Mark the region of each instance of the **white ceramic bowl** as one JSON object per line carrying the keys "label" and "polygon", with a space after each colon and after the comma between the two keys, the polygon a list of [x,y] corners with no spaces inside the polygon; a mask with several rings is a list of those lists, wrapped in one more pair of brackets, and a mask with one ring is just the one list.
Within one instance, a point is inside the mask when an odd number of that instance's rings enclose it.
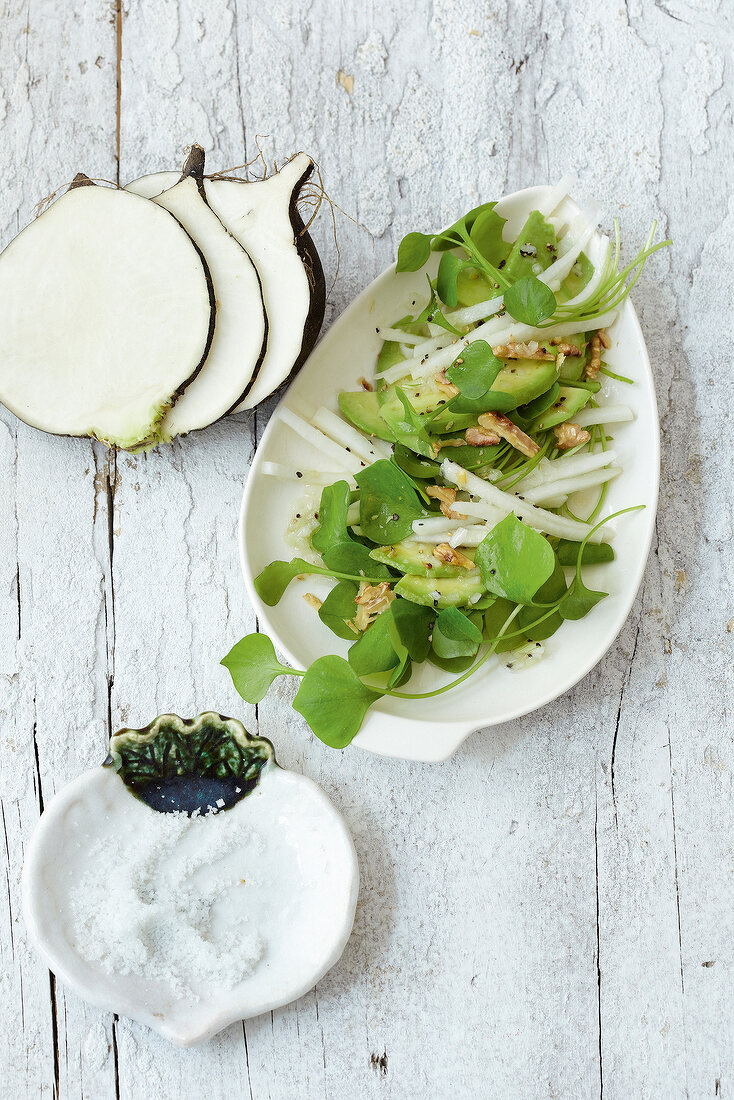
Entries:
{"label": "white ceramic bowl", "polygon": [[[613,425],[614,448],[625,471],[609,485],[604,515],[638,503],[646,508],[614,520],[616,561],[583,570],[587,583],[611,593],[582,620],[565,623],[547,643],[543,660],[521,671],[510,671],[497,659],[455,690],[424,701],[408,701],[386,697],[372,707],[353,744],[376,753],[422,761],[447,759],[473,730],[526,716],[569,690],[599,662],[614,641],[630,611],[642,578],[654,528],[659,478],[659,430],[654,386],[645,344],[635,310],[628,299],[610,332],[612,347],[605,357],[615,371],[633,379],[634,386],[608,381],[601,396],[605,403],[623,403],[634,409],[635,421]],[[253,579],[270,561],[295,557],[295,552],[284,536],[302,487],[261,473],[265,460],[317,470],[324,460],[274,414],[260,442],[244,491],[239,524],[239,544],[243,573],[260,625],[291,664],[302,669],[326,652],[346,655],[348,646],[323,625],[301,597],[307,590],[323,597],[332,583],[314,576],[292,583],[277,607],[267,607],[255,592]],[[359,377],[372,378],[381,342],[375,327],[387,326],[410,311],[412,301],[426,299],[425,271],[396,275],[393,266],[383,273],[343,312],[312,353],[281,402],[308,420],[322,404],[337,411],[337,392],[359,388]],[[510,231],[519,232],[527,213],[541,201],[549,188],[535,186],[502,199],[502,213],[510,222]],[[430,690],[450,678],[427,664],[419,667],[410,682],[410,691]],[[593,260],[600,243],[597,236],[586,249]],[[579,209],[567,198],[566,209],[572,213]]]}
{"label": "white ceramic bowl", "polygon": [[[176,995],[165,982],[138,974],[109,974],[100,963],[86,958],[77,944],[75,905],[81,885],[90,871],[108,883],[116,869],[94,862],[94,844],[107,831],[112,831],[122,846],[138,845],[154,810],[132,795],[118,774],[108,766],[91,769],[63,788],[49,803],[34,832],[26,854],[22,880],[24,914],[30,937],[50,968],[64,984],[94,1006],[141,1021],[177,1045],[187,1046],[203,1041],[231,1023],[279,1007],[305,994],[338,961],[351,934],[359,885],[356,852],[345,824],[322,790],[308,778],[270,764],[265,765],[256,788],[222,815],[237,814],[246,829],[266,836],[270,844],[237,849],[216,865],[237,879],[245,866],[247,878],[235,903],[263,936],[265,952],[251,973],[237,984],[220,988],[202,980],[196,997]],[[115,928],[104,929],[101,935],[115,937]]]}

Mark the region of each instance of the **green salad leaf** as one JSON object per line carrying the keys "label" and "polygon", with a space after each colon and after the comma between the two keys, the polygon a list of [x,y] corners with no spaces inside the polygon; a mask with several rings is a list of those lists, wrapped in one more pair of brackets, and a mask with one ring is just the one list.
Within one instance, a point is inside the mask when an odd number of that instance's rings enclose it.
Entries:
{"label": "green salad leaf", "polygon": [[387,608],[373,621],[349,649],[348,658],[349,664],[360,677],[391,670],[399,661],[399,655],[394,646],[389,627],[391,618],[391,608]]}
{"label": "green salad leaf", "polygon": [[442,659],[450,659],[458,657],[475,656],[482,641],[482,631],[473,623],[469,617],[455,607],[449,607],[440,611],[433,629],[432,647],[435,654]]}
{"label": "green salad leaf", "polygon": [[236,643],[220,663],[229,670],[235,689],[248,703],[257,704],[263,699],[274,680],[281,675],[292,675],[294,670],[278,661],[273,644],[268,635],[254,633],[244,637]]}
{"label": "green salad leaf", "polygon": [[493,267],[498,268],[506,258],[510,247],[503,239],[503,231],[506,221],[493,208],[482,211],[471,226],[469,234],[471,241],[479,252]]}
{"label": "green salad leaf", "polygon": [[360,525],[363,535],[379,546],[391,545],[412,533],[412,522],[428,514],[423,507],[412,481],[397,465],[386,459],[380,459],[354,476],[360,489]]}
{"label": "green salad leaf", "polygon": [[409,600],[398,598],[391,605],[393,636],[407,651],[412,660],[419,662],[426,660],[430,647],[430,635],[436,616],[432,609]]}
{"label": "green salad leaf", "polygon": [[526,276],[517,280],[504,293],[504,303],[507,310],[514,319],[520,322],[535,326],[553,315],[556,309],[556,297],[548,286],[535,276]]}
{"label": "green salad leaf", "polygon": [[347,620],[355,618],[355,602],[359,589],[358,584],[352,581],[340,581],[327,595],[318,611],[319,618],[338,637],[351,641],[355,640],[355,631],[347,625]]}
{"label": "green salad leaf", "polygon": [[[491,388],[503,366],[502,362],[494,356],[491,346],[485,340],[476,340],[469,344],[446,371],[446,378],[460,390],[461,397],[471,400],[482,399]],[[451,407],[455,407],[452,400]]]}
{"label": "green salad leaf", "polygon": [[315,735],[326,744],[335,748],[344,748],[350,743],[359,730],[368,709],[382,693],[375,689],[367,688],[346,660],[334,655],[328,655],[315,660],[304,674],[292,707],[302,715]]}
{"label": "green salad leaf", "polygon": [[553,573],[556,562],[555,555],[550,545],[542,535],[519,521],[514,515],[510,514],[496,525],[483,539],[476,551],[475,562],[479,566],[482,580],[488,591],[520,604],[530,603],[540,587]]}
{"label": "green salad leaf", "polygon": [[413,232],[406,235],[400,243],[398,250],[398,257],[396,267],[396,272],[415,271],[421,268],[429,258],[431,250],[431,236],[417,232]]}

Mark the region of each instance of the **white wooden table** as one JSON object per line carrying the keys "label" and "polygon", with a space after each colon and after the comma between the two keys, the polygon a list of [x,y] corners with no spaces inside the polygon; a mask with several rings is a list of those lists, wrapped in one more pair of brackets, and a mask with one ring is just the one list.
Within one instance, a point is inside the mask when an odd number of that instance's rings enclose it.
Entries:
{"label": "white wooden table", "polygon": [[[235,519],[254,446],[269,410],[232,420],[146,456],[113,455],[96,443],[41,435],[0,410],[0,762],[5,883],[0,920],[0,1095],[10,1098],[330,1098],[715,1098],[733,1093],[734,874],[732,780],[732,573],[731,315],[734,208],[726,203],[732,177],[733,6],[725,0],[501,0],[369,1],[299,0],[78,0],[74,3],[0,3],[0,236],[3,246],[31,218],[34,204],[79,171],[116,181],[177,165],[192,139],[204,144],[215,169],[252,159],[257,134],[268,162],[304,148],[319,161],[329,195],[365,227],[336,215],[341,264],[327,311],[327,322],[389,261],[403,232],[440,226],[480,200],[577,170],[581,191],[605,202],[605,225],[619,212],[628,245],[642,241],[653,216],[676,241],[635,292],[656,375],[663,426],[662,496],[656,538],[641,595],[618,642],[596,670],[572,692],[527,720],[476,734],[448,763],[422,766],[324,748],[290,709],[287,686],[254,711],[240,702],[218,662],[234,640],[255,627],[236,560]],[[238,715],[276,742],[280,761],[319,780],[346,815],[355,837],[364,878],[354,934],[340,964],[307,996],[287,1008],[231,1028],[204,1047],[180,1052],[138,1025],[90,1009],[54,981],[27,943],[18,892],[24,844],[53,791],[104,756],[109,731],[171,709],[189,717],[207,707]],[[324,213],[314,228],[329,277],[337,270],[331,223]]]}

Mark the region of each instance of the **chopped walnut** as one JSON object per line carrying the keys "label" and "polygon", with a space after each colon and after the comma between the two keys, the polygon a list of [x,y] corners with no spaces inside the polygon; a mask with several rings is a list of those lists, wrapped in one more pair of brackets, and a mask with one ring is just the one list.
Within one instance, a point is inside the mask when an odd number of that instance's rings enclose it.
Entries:
{"label": "chopped walnut", "polygon": [[388,582],[382,582],[373,586],[362,580],[355,603],[359,606],[354,619],[347,623],[361,633],[369,627],[376,617],[389,607],[395,596]]}
{"label": "chopped walnut", "polygon": [[302,597],[314,610],[318,611],[321,607],[323,601],[314,594],[307,591]]}
{"label": "chopped walnut", "polygon": [[448,380],[444,371],[441,371],[435,375],[435,381],[438,388],[449,396],[455,396],[459,393],[459,389]]}
{"label": "chopped walnut", "polygon": [[535,343],[530,344],[515,342],[496,346],[492,348],[493,353],[497,358],[512,359],[550,360],[554,359],[554,355]]}
{"label": "chopped walnut", "polygon": [[601,337],[600,332],[596,332],[590,342],[590,358],[584,369],[584,377],[589,380],[595,380],[601,368]]}
{"label": "chopped walnut", "polygon": [[606,330],[607,329],[599,329],[598,332],[601,344],[607,351],[611,346],[611,340]]}
{"label": "chopped walnut", "polygon": [[426,492],[429,497],[440,501],[440,508],[442,513],[446,518],[455,519],[461,519],[465,518],[464,514],[451,510],[456,498],[456,489],[445,486],[432,485],[426,487]]}
{"label": "chopped walnut", "polygon": [[451,547],[449,543],[441,543],[434,548],[433,552],[433,556],[443,563],[458,566],[467,569],[474,569],[474,563],[471,559],[455,548]]}
{"label": "chopped walnut", "polygon": [[486,430],[482,428],[473,427],[467,429],[465,433],[465,438],[466,444],[477,447],[482,446],[492,446],[500,443],[500,437],[494,432]]}
{"label": "chopped walnut", "polygon": [[581,349],[577,346],[569,343],[558,338],[554,338],[549,343],[556,348],[558,353],[570,357],[580,357],[582,353]]}
{"label": "chopped walnut", "polygon": [[481,426],[505,439],[515,448],[528,457],[532,457],[539,452],[538,444],[529,436],[504,415],[492,412],[488,412],[479,416],[478,421]]}
{"label": "chopped walnut", "polygon": [[577,424],[569,422],[565,422],[556,426],[552,429],[556,438],[556,447],[560,450],[567,450],[580,444],[589,442],[591,437],[589,432],[582,428]]}

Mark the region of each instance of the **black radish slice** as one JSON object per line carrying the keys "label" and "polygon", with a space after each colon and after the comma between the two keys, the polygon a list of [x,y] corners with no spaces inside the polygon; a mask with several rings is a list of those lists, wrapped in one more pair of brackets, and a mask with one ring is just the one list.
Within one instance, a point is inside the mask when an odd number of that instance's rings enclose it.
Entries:
{"label": "black radish slice", "polygon": [[176,171],[161,171],[161,172],[149,174],[132,181],[125,186],[125,190],[145,198],[152,199],[157,197],[164,191],[176,185],[181,179],[181,173]]}
{"label": "black radish slice", "polygon": [[258,270],[269,325],[268,346],[260,369],[248,394],[235,411],[252,408],[282,386],[299,368],[315,345],[323,319],[325,304],[325,282],[320,260],[297,209],[297,199],[303,186],[313,171],[313,162],[305,153],[299,153],[278,172],[263,181],[251,182],[223,179],[206,179],[204,185],[207,202],[226,227],[249,254]]}
{"label": "black radish slice", "polygon": [[159,427],[160,438],[166,440],[207,426],[231,411],[243,398],[263,359],[267,342],[267,324],[258,275],[247,253],[227,230],[209,207],[194,175],[187,175],[178,183],[152,200],[174,215],[201,251],[211,276],[216,302],[214,331],[208,355],[201,370],[165,415]]}
{"label": "black radish slice", "polygon": [[193,379],[206,356],[213,329],[214,302],[206,264],[185,230],[164,208],[125,191],[89,184],[83,176],[78,182],[23,231],[0,254],[0,401],[26,423],[53,434],[91,436],[125,449],[149,442],[155,435],[155,427],[174,398]]}

